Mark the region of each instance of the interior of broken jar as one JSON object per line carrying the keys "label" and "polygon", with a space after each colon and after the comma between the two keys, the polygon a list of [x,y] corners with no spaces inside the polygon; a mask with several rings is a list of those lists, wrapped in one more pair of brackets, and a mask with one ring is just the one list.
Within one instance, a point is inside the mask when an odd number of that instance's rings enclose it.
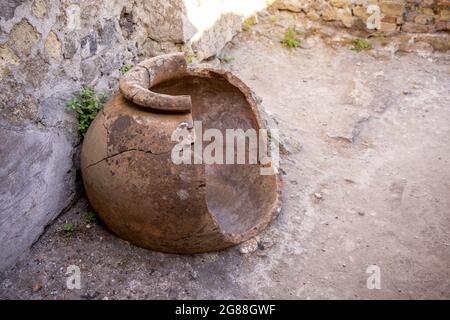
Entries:
{"label": "interior of broken jar", "polygon": [[[208,129],[219,129],[224,139],[222,154],[224,164],[205,164],[206,194],[208,207],[223,232],[230,235],[237,235],[249,232],[269,215],[274,208],[277,195],[272,191],[277,189],[276,175],[261,175],[260,165],[251,161],[250,156],[249,139],[246,139],[245,158],[245,164],[236,164],[236,158],[238,145],[233,141],[226,141],[226,129],[242,129],[244,132],[253,128],[257,135],[260,130],[256,116],[245,96],[240,89],[233,85],[221,74],[211,73],[207,76],[186,75],[160,83],[151,88],[152,92],[170,95],[190,95],[192,103],[192,116],[194,121],[202,121],[203,133]],[[235,155],[233,164],[226,164],[226,146],[231,144]],[[210,141],[203,141],[202,145],[204,152]]]}

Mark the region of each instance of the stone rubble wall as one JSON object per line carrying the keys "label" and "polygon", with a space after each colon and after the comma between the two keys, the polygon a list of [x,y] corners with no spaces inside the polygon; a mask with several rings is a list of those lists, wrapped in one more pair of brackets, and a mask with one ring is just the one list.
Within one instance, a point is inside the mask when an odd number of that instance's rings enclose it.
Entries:
{"label": "stone rubble wall", "polygon": [[[416,33],[423,33],[446,32],[450,31],[450,0],[276,0],[272,6],[276,9],[297,12],[302,12],[306,14],[307,18],[317,21],[319,20],[337,23],[346,28],[359,29],[364,29],[368,31],[379,31],[387,33],[397,33],[401,32]],[[368,18],[375,13],[368,11],[369,6],[378,6],[380,15],[380,22],[376,29],[367,29]]]}

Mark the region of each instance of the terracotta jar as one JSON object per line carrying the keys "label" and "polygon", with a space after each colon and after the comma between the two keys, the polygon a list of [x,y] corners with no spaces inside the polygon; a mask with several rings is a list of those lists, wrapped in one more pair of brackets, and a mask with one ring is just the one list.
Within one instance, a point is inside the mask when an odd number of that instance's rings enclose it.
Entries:
{"label": "terracotta jar", "polygon": [[188,68],[183,53],[160,56],[144,61],[125,74],[120,81],[120,91],[108,101],[92,123],[84,139],[81,158],[82,173],[86,192],[91,204],[104,222],[118,236],[139,246],[154,250],[175,253],[197,253],[223,249],[249,239],[263,230],[280,210],[280,178],[278,174],[260,175],[261,164],[175,164],[171,156],[174,147],[178,142],[171,139],[174,131],[184,127],[192,128],[193,121],[201,121],[204,129],[215,128],[223,132],[227,129],[259,129],[264,128],[253,93],[243,82],[229,72],[218,70]]}

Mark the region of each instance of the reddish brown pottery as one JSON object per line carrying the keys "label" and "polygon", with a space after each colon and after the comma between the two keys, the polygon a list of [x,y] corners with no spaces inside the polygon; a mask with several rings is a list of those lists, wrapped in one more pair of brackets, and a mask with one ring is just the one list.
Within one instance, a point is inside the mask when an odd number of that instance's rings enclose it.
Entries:
{"label": "reddish brown pottery", "polygon": [[194,120],[203,122],[203,129],[214,128],[224,131],[228,129],[260,129],[264,127],[256,102],[250,89],[239,79],[230,73],[222,70],[188,68],[184,55],[179,53],[160,56],[141,62],[120,79],[120,91],[109,100],[90,126],[83,143],[81,165],[84,184],[90,203],[108,227],[120,237],[142,247],[165,252],[190,254],[224,249],[244,241],[260,233],[280,211],[280,194],[281,184],[279,175],[261,175],[259,164],[212,164],[174,164],[171,158],[171,150],[177,142],[171,140],[172,133],[184,123],[191,125]]}

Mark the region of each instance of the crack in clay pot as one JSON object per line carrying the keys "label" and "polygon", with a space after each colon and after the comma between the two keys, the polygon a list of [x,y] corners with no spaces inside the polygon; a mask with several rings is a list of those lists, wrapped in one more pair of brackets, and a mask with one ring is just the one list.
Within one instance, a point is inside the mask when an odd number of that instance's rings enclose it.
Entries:
{"label": "crack in clay pot", "polygon": [[98,115],[87,132],[82,150],[82,171],[85,188],[91,204],[108,227],[119,236],[137,245],[154,250],[176,253],[197,253],[223,249],[249,239],[263,230],[280,211],[281,180],[278,175],[260,175],[260,164],[173,164],[170,152],[177,142],[171,141],[171,135],[181,122],[190,123],[201,121],[204,129],[217,129],[224,134],[226,129],[259,130],[264,127],[253,93],[243,82],[229,72],[219,70],[187,68],[183,53],[156,57],[143,62],[128,72],[120,81],[120,92],[112,97]]}
{"label": "crack in clay pot", "polygon": [[82,169],[87,169],[93,167],[99,163],[115,157],[124,153],[136,151],[134,152],[141,152],[149,154],[158,155],[166,154],[172,151],[169,151],[171,150],[160,153],[155,153],[151,151],[145,150],[133,149],[130,149],[123,151],[106,157],[98,161],[88,165]]}

